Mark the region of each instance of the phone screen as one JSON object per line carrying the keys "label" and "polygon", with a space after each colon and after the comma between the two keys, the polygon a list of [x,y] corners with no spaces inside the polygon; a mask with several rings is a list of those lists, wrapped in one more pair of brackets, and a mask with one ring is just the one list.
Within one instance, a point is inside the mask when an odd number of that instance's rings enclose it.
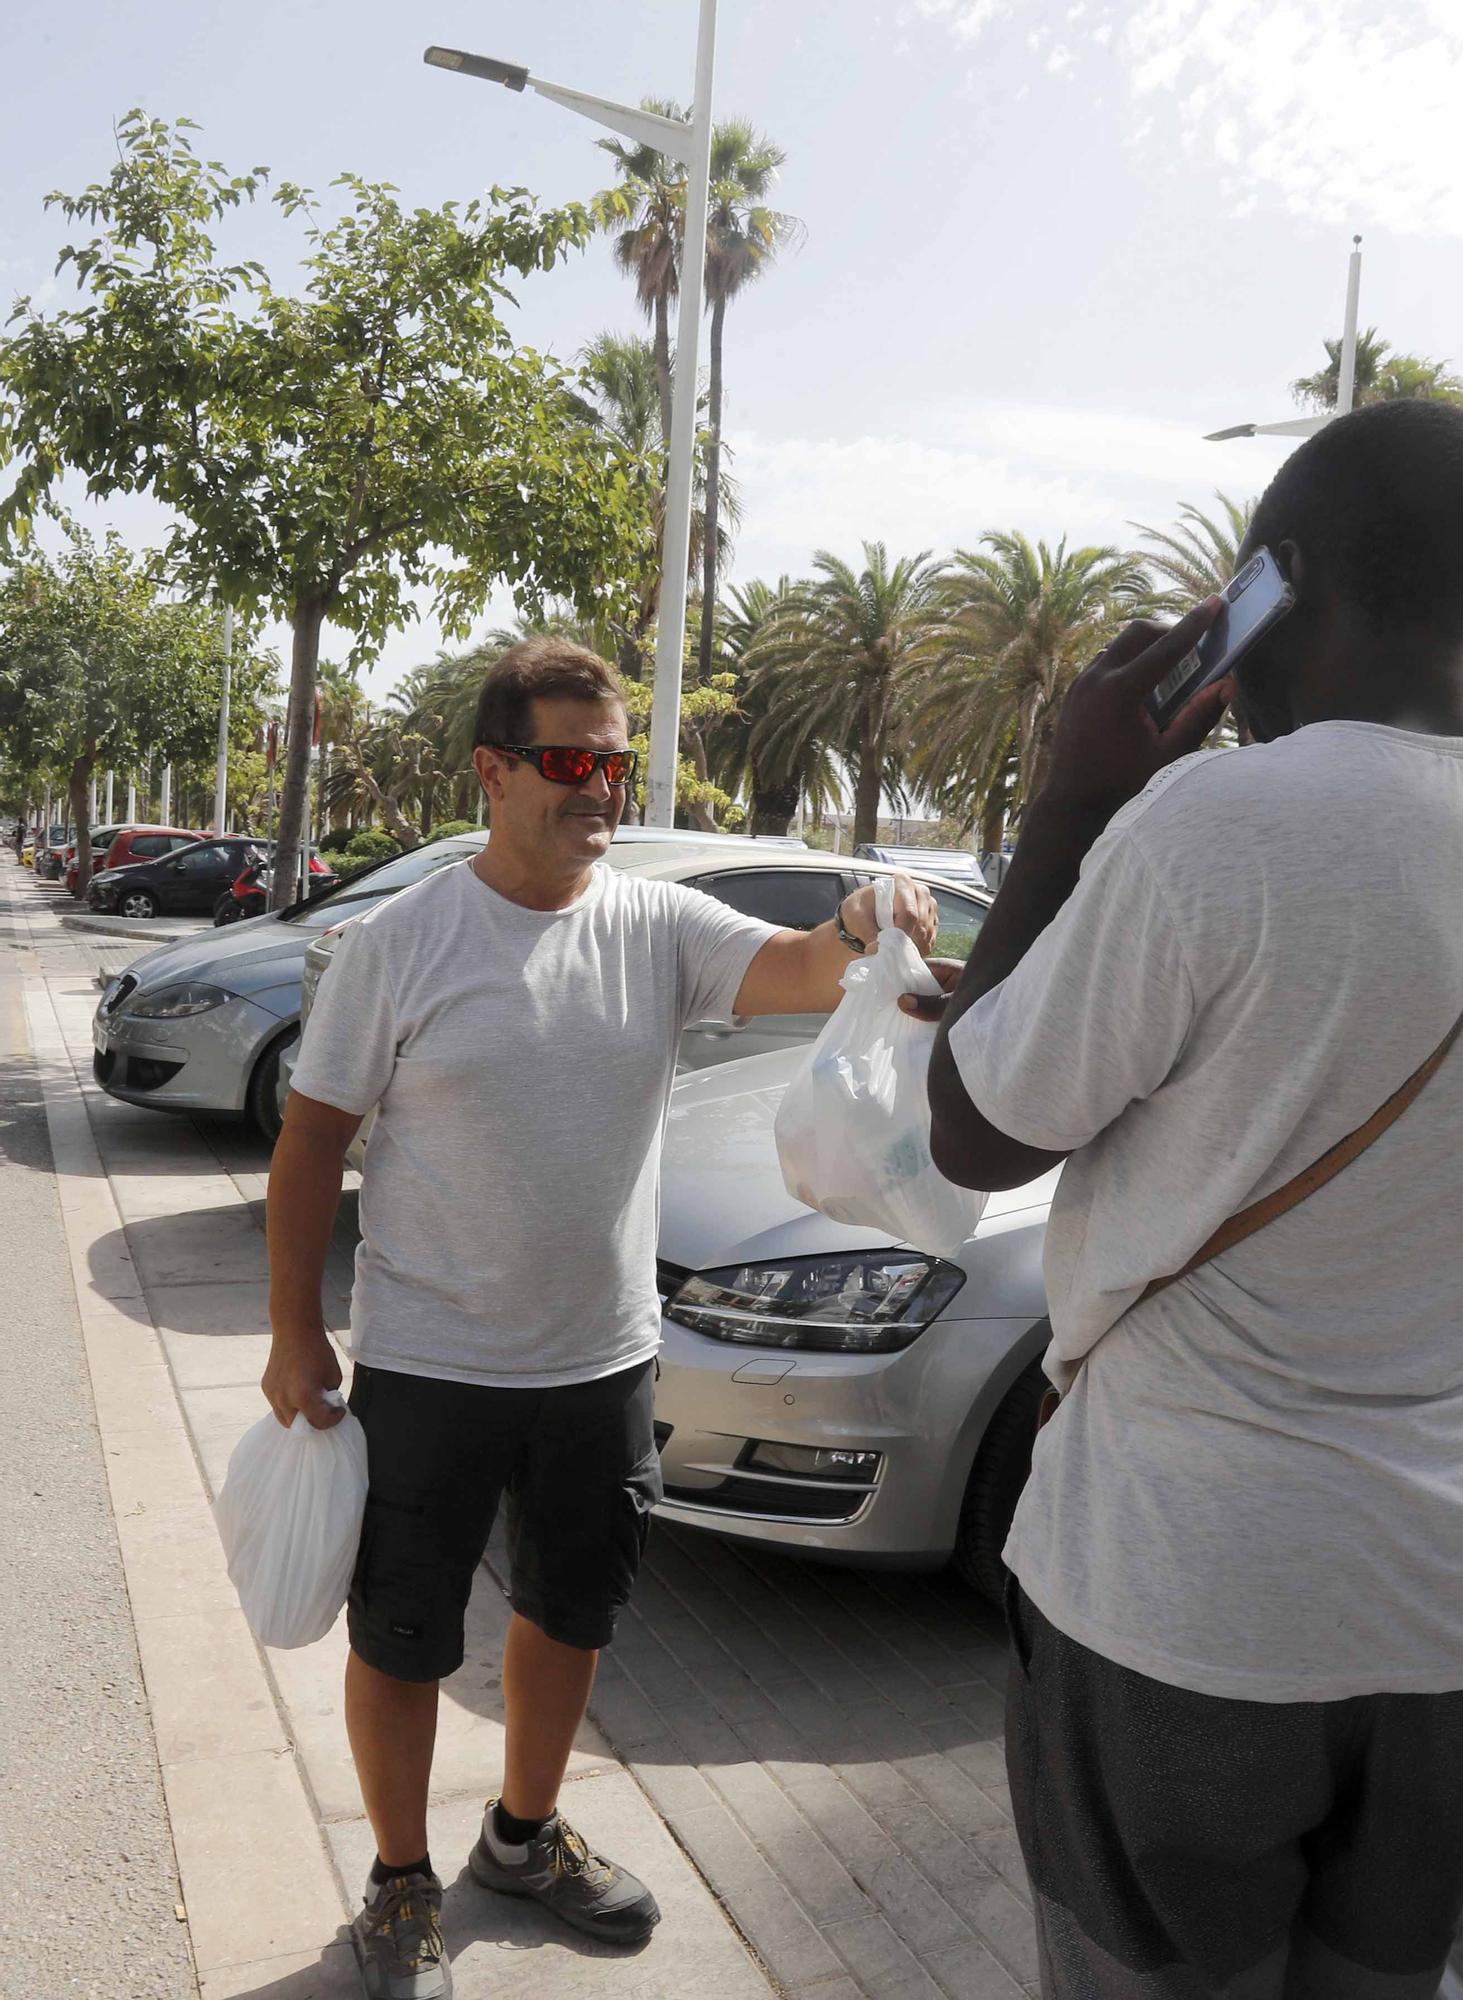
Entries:
{"label": "phone screen", "polygon": [[1203,688],[1224,677],[1253,642],[1293,606],[1294,594],[1268,549],[1261,549],[1238,571],[1222,593],[1222,607],[1216,619],[1189,654],[1171,670],[1147,698],[1148,709],[1160,729],[1166,728],[1190,699]]}

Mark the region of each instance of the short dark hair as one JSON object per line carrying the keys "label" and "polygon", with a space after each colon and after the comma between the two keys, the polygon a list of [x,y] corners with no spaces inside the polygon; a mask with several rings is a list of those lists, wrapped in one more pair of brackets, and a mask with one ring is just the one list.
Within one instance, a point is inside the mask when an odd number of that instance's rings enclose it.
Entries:
{"label": "short dark hair", "polygon": [[516,643],[500,656],[487,673],[478,701],[474,733],[474,747],[527,742],[533,728],[532,703],[535,699],[568,697],[588,701],[625,701],[624,690],[614,668],[588,648],[561,637],[540,635]]}
{"label": "short dark hair", "polygon": [[1406,400],[1370,405],[1333,421],[1299,447],[1277,472],[1255,509],[1248,540],[1274,548],[1291,539],[1336,593],[1378,623],[1405,629],[1429,628],[1443,639],[1463,639],[1463,407],[1443,401]]}

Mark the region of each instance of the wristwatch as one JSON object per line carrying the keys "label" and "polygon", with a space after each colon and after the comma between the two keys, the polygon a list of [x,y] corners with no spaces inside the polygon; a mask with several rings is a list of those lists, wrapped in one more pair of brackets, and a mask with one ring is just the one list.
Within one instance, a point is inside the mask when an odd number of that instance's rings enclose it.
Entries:
{"label": "wristwatch", "polygon": [[835,913],[834,921],[837,934],[841,942],[855,954],[863,955],[868,949],[866,942],[848,929],[844,921],[843,912],[843,901],[840,901]]}

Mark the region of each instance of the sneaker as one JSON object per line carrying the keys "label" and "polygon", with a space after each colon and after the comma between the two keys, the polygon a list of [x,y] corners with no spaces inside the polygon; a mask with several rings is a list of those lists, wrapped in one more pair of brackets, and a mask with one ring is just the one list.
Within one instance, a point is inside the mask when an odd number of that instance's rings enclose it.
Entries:
{"label": "sneaker", "polygon": [[661,1919],[658,1906],[651,1892],[629,1872],[593,1852],[560,1815],[555,1814],[532,1840],[521,1846],[508,1846],[499,1839],[493,1825],[494,1801],[488,1803],[481,1835],[469,1858],[469,1870],[480,1885],[498,1892],[532,1897],[583,1934],[624,1945],[640,1943]]}
{"label": "sneaker", "polygon": [[413,1874],[393,1877],[381,1885],[368,1883],[364,1907],[351,1924],[351,1940],[360,1966],[366,2000],[450,2000],[452,1989],[450,1965],[439,1926],[444,1888],[436,1875]]}

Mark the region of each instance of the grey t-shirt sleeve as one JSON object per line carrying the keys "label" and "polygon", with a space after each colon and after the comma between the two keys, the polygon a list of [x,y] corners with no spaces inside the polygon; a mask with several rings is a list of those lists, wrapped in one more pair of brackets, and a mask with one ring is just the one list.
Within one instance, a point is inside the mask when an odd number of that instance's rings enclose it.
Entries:
{"label": "grey t-shirt sleeve", "polygon": [[970,1099],[991,1124],[1022,1144],[1069,1152],[1089,1143],[1131,1104],[1153,1095],[1177,1062],[1194,1016],[1194,993],[1179,934],[1149,865],[1127,832],[1108,832],[1090,852],[1074,893],[1012,973],[965,1014],[950,1032],[951,1051]]}
{"label": "grey t-shirt sleeve", "polygon": [[749,967],[765,943],[779,932],[777,927],[734,910],[708,894],[682,884],[666,884],[676,919],[679,978],[679,1023],[682,1028],[699,1019],[733,1019],[736,999]]}
{"label": "grey t-shirt sleeve", "polygon": [[341,1110],[365,1115],[384,1094],[395,1066],[398,1041],[398,1022],[395,998],[385,956],[367,920],[358,920],[346,929],[319,986],[304,1032],[301,1054],[292,1077],[292,1089]]}

